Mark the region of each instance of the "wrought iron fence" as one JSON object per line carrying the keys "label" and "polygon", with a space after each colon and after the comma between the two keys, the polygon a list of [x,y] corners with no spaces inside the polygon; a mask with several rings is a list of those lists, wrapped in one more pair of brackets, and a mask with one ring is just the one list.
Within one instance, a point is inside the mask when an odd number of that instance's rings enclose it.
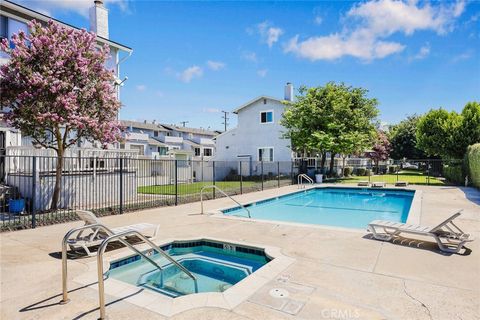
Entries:
{"label": "wrought iron fence", "polygon": [[[0,155],[0,230],[28,228],[76,219],[75,210],[81,209],[92,210],[98,215],[120,214],[128,211],[193,202],[200,200],[200,191],[203,186],[212,184],[216,185],[230,195],[234,195],[294,184],[299,173],[306,173],[314,179],[316,174],[323,174],[323,181],[336,183],[381,182],[392,184],[403,180],[411,184],[439,185],[450,184],[463,184],[464,178],[461,161],[457,160],[444,161],[440,160],[409,160],[384,162],[377,165],[370,162],[347,162],[344,167],[341,161],[336,161],[332,167],[328,164],[323,168],[319,167],[319,161],[305,160],[303,165],[301,160],[282,162],[179,160],[167,159],[141,159],[129,157],[113,158],[93,156],[89,157],[80,156],[64,158],[63,172],[60,182],[60,192],[56,208],[52,208],[52,198],[56,179],[55,175],[57,158],[49,156]],[[212,189],[206,194],[207,198],[222,197]]]}
{"label": "wrought iron fence", "polygon": [[[56,178],[56,170],[57,158],[49,156],[0,155],[0,229],[5,230],[28,228],[76,219],[75,210],[82,209],[94,211],[98,215],[120,214],[128,211],[193,202],[200,200],[200,191],[203,186],[212,184],[216,185],[230,195],[240,194],[293,184],[297,169],[289,162],[221,161],[158,159],[137,159],[129,157],[118,158],[96,157],[65,157],[60,185],[60,192],[56,208],[52,208],[52,200]],[[222,197],[210,189],[205,198]]]}

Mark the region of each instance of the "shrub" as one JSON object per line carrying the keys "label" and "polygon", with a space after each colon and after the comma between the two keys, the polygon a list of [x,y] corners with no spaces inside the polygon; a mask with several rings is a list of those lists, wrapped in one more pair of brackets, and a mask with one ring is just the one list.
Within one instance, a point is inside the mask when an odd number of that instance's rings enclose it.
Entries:
{"label": "shrub", "polygon": [[392,165],[388,166],[388,173],[391,174],[395,174],[398,170],[398,166],[396,165]]}
{"label": "shrub", "polygon": [[472,184],[478,188],[480,188],[480,143],[478,143],[468,147],[466,157],[466,164],[469,180]]}
{"label": "shrub", "polygon": [[463,184],[464,182],[464,177],[463,170],[461,165],[444,165],[443,170],[444,177],[450,182],[457,184]]}
{"label": "shrub", "polygon": [[356,168],[356,175],[359,176],[365,176],[366,174],[367,169],[363,168]]}
{"label": "shrub", "polygon": [[371,176],[372,174],[372,173],[371,169],[366,169],[365,172],[366,177],[367,176]]}
{"label": "shrub", "polygon": [[346,176],[350,176],[352,174],[353,170],[353,168],[349,167],[345,167],[343,170],[343,175]]}

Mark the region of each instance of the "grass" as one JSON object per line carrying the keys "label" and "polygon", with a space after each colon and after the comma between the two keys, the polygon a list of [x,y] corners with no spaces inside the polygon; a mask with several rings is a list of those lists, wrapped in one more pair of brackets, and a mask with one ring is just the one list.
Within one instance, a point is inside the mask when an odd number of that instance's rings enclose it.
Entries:
{"label": "grass", "polygon": [[[397,181],[405,181],[410,184],[437,185],[444,185],[445,181],[439,179],[434,177],[429,177],[420,171],[410,170],[399,171],[398,175],[394,174],[374,175],[370,176],[370,181],[373,182],[384,182],[388,183],[393,184]],[[349,176],[351,177],[344,178],[337,180],[337,182],[344,183],[355,183],[359,181],[369,181],[369,176]]]}
{"label": "grass", "polygon": [[[171,184],[172,185],[162,185],[146,186],[138,187],[138,193],[149,194],[175,195],[175,185]],[[186,195],[199,193],[203,187],[208,185],[212,185],[212,182],[193,182],[195,183],[183,184],[178,184],[178,195]],[[240,181],[218,181],[214,184],[224,191],[235,189],[240,189]],[[253,187],[252,186],[260,184],[260,182],[246,181],[242,181],[243,188]]]}

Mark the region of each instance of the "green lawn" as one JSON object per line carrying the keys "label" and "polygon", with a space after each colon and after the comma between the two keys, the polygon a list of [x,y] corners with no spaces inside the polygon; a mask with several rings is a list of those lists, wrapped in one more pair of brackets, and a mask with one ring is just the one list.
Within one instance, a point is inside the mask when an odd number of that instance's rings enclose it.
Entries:
{"label": "green lawn", "polygon": [[[152,186],[148,186],[138,187],[138,193],[150,194],[175,195],[175,185],[156,185]],[[196,182],[188,184],[182,183],[178,184],[178,195],[186,195],[200,193],[202,187],[208,185],[212,185],[212,182]],[[240,181],[217,181],[215,184],[216,186],[225,191],[235,189],[240,190]],[[260,182],[246,181],[242,181],[243,188],[253,187],[256,184],[260,184]]]}
{"label": "green lawn", "polygon": [[[396,181],[405,181],[411,184],[440,185],[444,185],[445,181],[439,179],[434,177],[427,177],[423,172],[411,170],[404,170],[406,171],[401,171],[397,174],[393,174],[375,175],[370,176],[370,181],[373,182],[385,182],[393,185]],[[344,183],[356,183],[359,181],[369,181],[369,176],[351,176],[343,179],[338,179],[337,182]]]}

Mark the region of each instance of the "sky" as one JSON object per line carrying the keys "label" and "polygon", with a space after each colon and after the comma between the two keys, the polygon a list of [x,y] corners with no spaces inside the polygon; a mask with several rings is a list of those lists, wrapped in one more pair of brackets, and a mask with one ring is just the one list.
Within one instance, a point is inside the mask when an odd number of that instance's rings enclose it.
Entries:
{"label": "sky", "polygon": [[[393,124],[412,114],[421,114],[432,108],[442,107],[451,110],[461,111],[466,102],[480,99],[480,1],[396,1],[392,0],[301,2],[236,2],[232,1],[214,2],[207,1],[185,2],[105,0],[109,13],[110,38],[134,49],[133,54],[121,66],[121,76],[129,76],[121,92],[122,107],[121,119],[157,121],[172,124],[188,121],[187,126],[223,129],[221,110],[230,111],[260,95],[283,98],[285,82],[292,82],[297,89],[300,85],[320,86],[330,81],[343,82],[349,85],[368,89],[370,96],[379,100],[380,120],[385,123]],[[88,8],[93,1],[81,0],[54,1],[50,0],[25,1],[15,0],[19,3],[76,26],[88,28]],[[236,116],[230,113],[229,128],[236,125]]]}

